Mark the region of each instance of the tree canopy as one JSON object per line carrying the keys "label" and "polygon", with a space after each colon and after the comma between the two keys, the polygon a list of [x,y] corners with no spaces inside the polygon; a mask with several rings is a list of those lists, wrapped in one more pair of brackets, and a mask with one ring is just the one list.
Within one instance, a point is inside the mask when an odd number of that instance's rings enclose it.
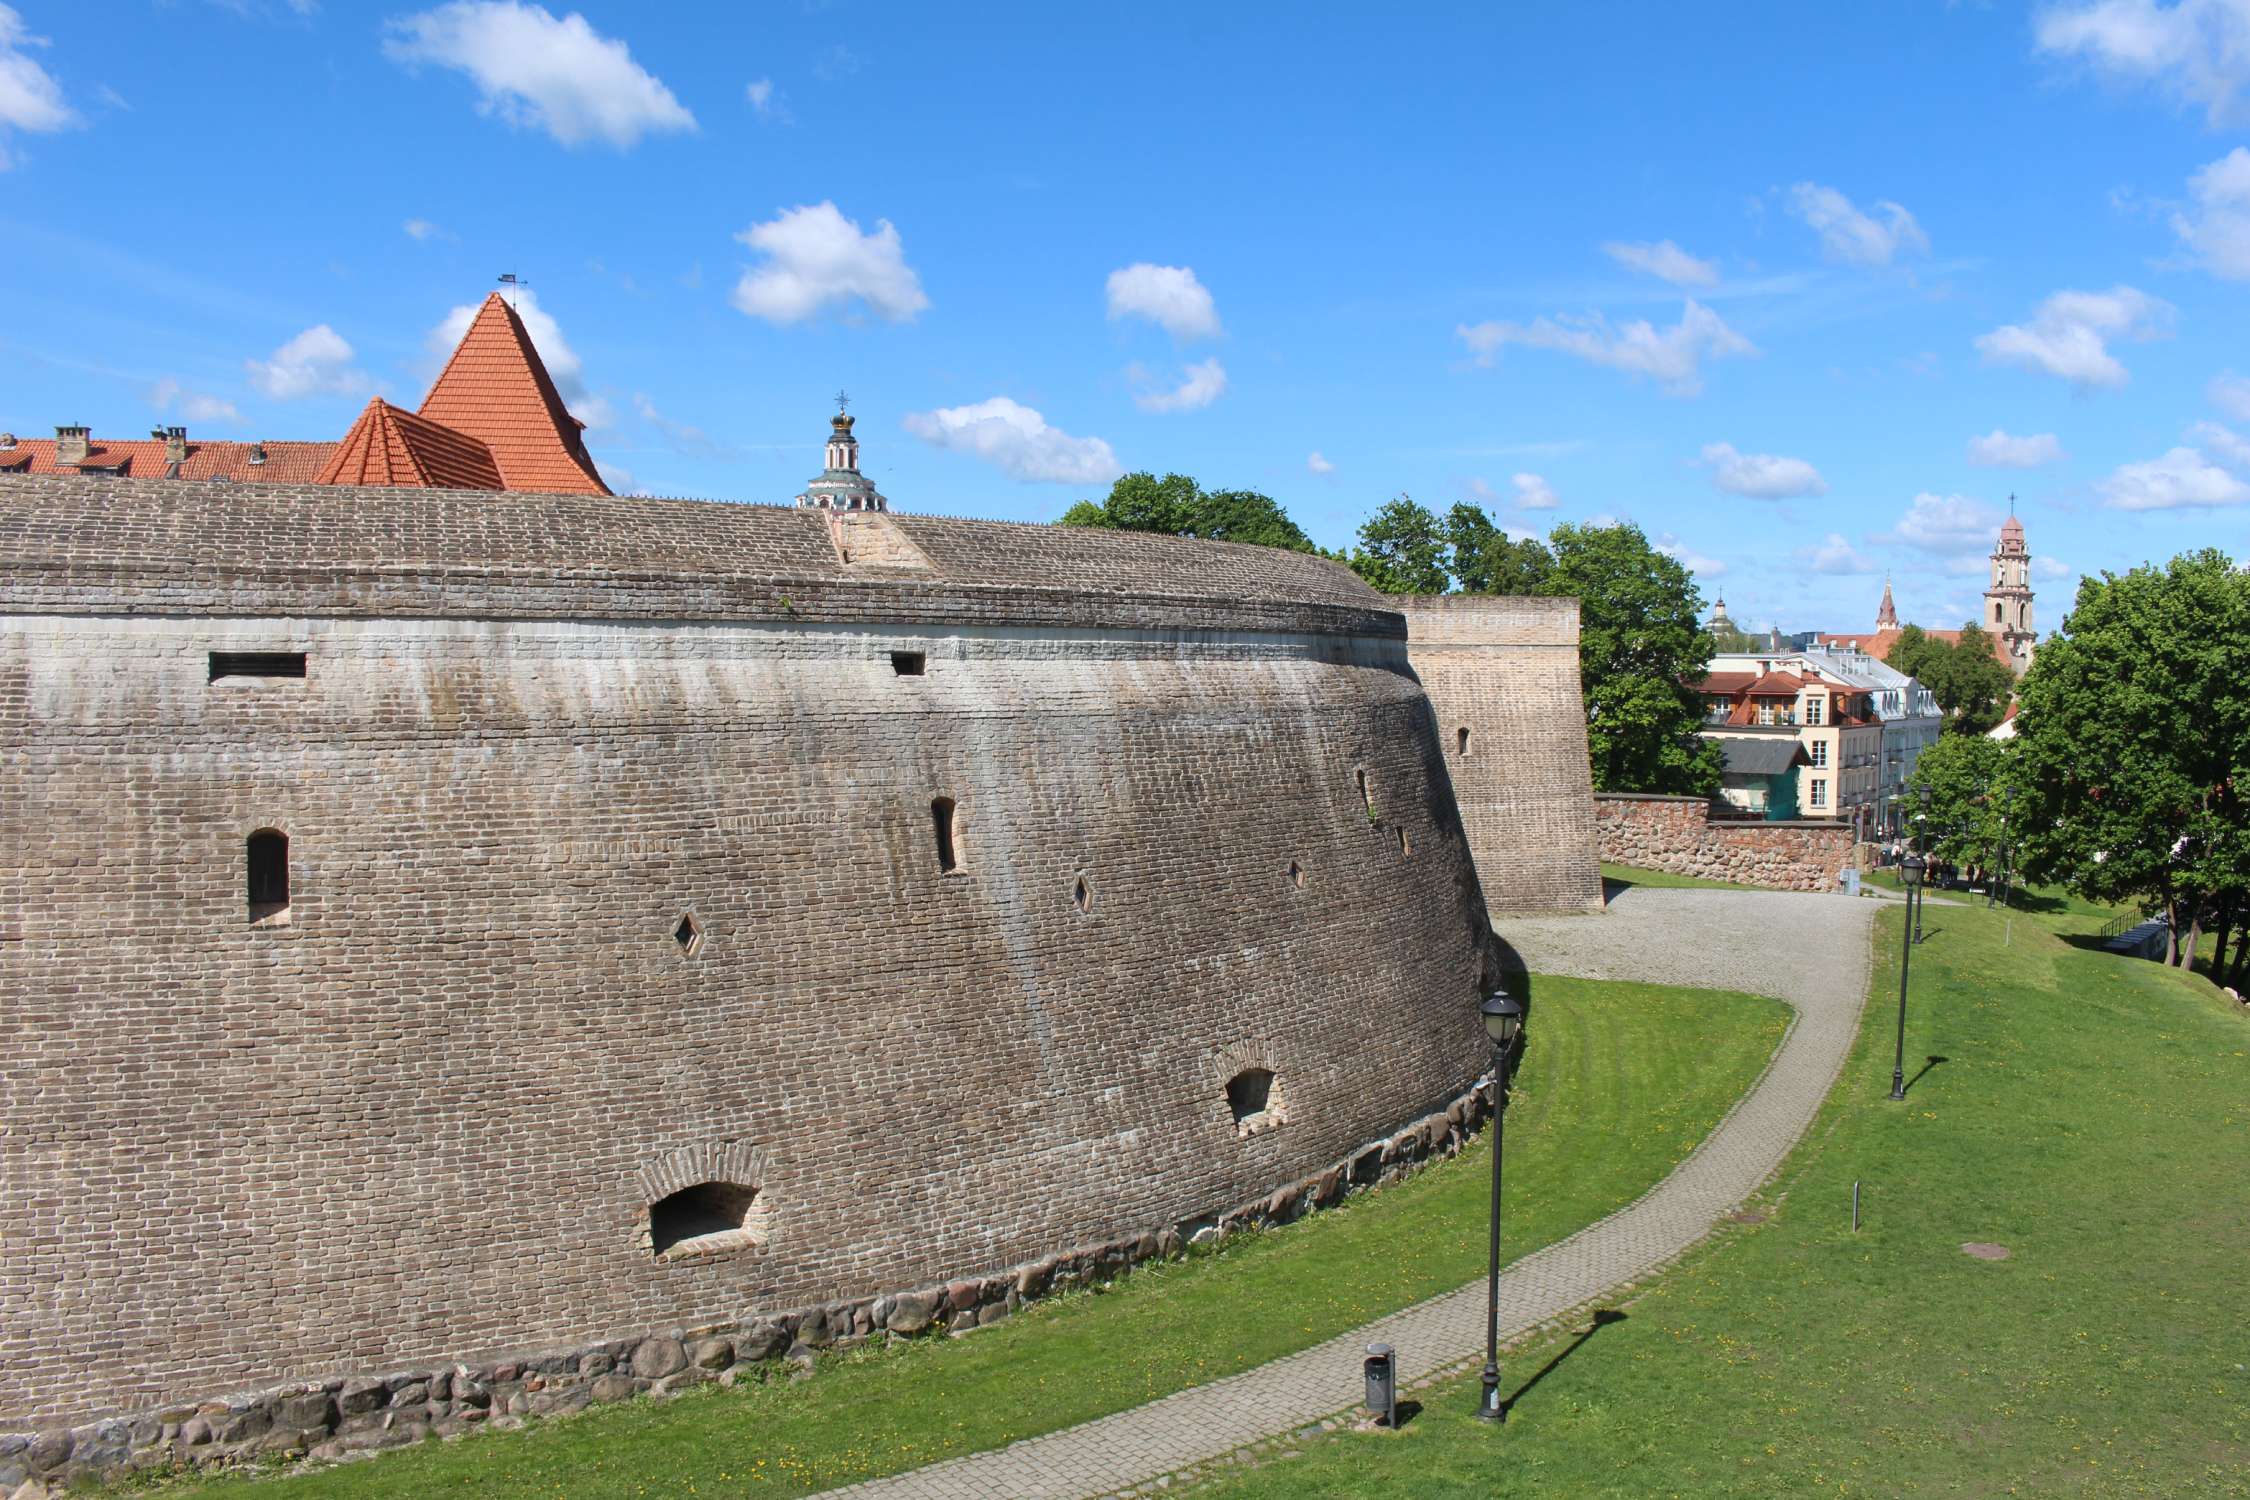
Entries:
{"label": "tree canopy", "polygon": [[1142,531],[1255,544],[1308,553],[1320,551],[1277,501],[1248,489],[1205,491],[1189,475],[1169,474],[1160,479],[1147,472],[1133,472],[1117,478],[1104,502],[1080,501],[1063,514],[1060,525]]}
{"label": "tree canopy", "polygon": [[1596,790],[1707,795],[1718,789],[1721,756],[1718,744],[1699,735],[1704,713],[1699,695],[1686,685],[1706,675],[1713,643],[1701,626],[1702,598],[1687,567],[1653,547],[1639,527],[1629,523],[1601,526],[1564,523],[1550,534],[1553,562],[1537,592],[1551,596],[1574,596],[1580,600],[1581,664],[1593,781]]}
{"label": "tree canopy", "polygon": [[2191,963],[2201,922],[2215,912],[2225,927],[2250,908],[2250,581],[2223,552],[2207,549],[2176,557],[2166,566],[2084,579],[2062,631],[2041,647],[2021,686],[2016,756],[2025,812],[2027,866],[2035,876],[2060,880],[2087,899],[2104,902],[2139,901],[2172,919],[2176,961]]}
{"label": "tree canopy", "polygon": [[1447,593],[1452,585],[1447,530],[1433,513],[1403,493],[1378,509],[1361,527],[1348,565],[1380,593],[1426,595]]}
{"label": "tree canopy", "polygon": [[2020,832],[2022,817],[2012,809],[2006,743],[1978,735],[1946,735],[1921,753],[1906,786],[1910,829],[1922,851],[1950,865],[1981,870],[2001,869],[2004,848],[2012,848],[2011,832]]}
{"label": "tree canopy", "polygon": [[1973,621],[1961,629],[1957,644],[1926,634],[1918,625],[1908,625],[1900,632],[1884,659],[1892,668],[1916,679],[1931,692],[1945,718],[1948,731],[1980,736],[2000,722],[2015,686],[2014,674],[1997,653],[1991,638]]}

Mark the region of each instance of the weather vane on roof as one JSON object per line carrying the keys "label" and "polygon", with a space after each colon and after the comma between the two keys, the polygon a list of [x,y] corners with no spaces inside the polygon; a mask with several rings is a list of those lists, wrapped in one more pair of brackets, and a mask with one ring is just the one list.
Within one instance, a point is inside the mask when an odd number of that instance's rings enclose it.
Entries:
{"label": "weather vane on roof", "polygon": [[509,289],[509,298],[511,307],[515,304],[514,294],[518,288],[530,286],[529,282],[519,277],[518,273],[510,272],[500,274],[497,279],[499,283]]}
{"label": "weather vane on roof", "polygon": [[847,412],[849,404],[848,393],[840,389],[835,398],[839,409],[840,414]]}

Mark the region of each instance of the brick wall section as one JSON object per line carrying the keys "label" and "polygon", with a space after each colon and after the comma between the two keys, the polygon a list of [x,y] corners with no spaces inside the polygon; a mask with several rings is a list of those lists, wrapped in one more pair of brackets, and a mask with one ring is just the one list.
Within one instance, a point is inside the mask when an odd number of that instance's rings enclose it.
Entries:
{"label": "brick wall section", "polygon": [[1851,827],[1835,821],[1752,822],[1710,819],[1708,802],[1703,798],[1601,793],[1594,798],[1603,861],[1780,890],[1833,891],[1853,854]]}
{"label": "brick wall section", "polygon": [[[1221,1212],[1322,1172],[1457,1097],[1486,1061],[1474,1006],[1492,944],[1427,701],[1408,668],[1399,618],[1344,570],[1274,550],[902,517],[931,573],[906,581],[853,577],[815,514],[726,504],[38,479],[0,482],[0,1265],[0,1434],[244,1388],[716,1324],[979,1275]],[[647,1248],[647,1175],[696,1151],[759,1163],[764,1246],[660,1261]],[[1251,1046],[1275,1060],[1287,1124],[1239,1136],[1217,1060]],[[243,842],[264,827],[290,836],[291,923],[247,922]],[[248,685],[207,682],[209,651],[306,651],[307,676]],[[960,872],[938,873],[929,806],[957,799]],[[925,652],[925,675],[896,676],[891,651]],[[683,914],[703,933],[692,955],[672,938]]]}
{"label": "brick wall section", "polygon": [[1596,911],[1602,904],[1578,655],[1579,606],[1575,599],[1439,596],[1399,600],[1407,621],[1410,664],[1429,696],[1452,787],[1464,820],[1486,900],[1494,912]]}

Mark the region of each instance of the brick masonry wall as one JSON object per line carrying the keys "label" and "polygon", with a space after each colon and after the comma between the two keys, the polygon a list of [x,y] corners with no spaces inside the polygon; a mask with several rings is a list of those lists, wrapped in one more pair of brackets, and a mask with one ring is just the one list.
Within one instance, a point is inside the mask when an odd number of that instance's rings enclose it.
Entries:
{"label": "brick masonry wall", "polygon": [[1594,798],[1603,861],[1780,890],[1833,891],[1852,856],[1854,845],[1850,826],[1834,821],[1754,822],[1710,819],[1707,800],[1695,797],[1601,794]]}
{"label": "brick masonry wall", "polygon": [[[1429,710],[1395,635],[1220,628],[1216,602],[1059,600],[1083,625],[899,622],[927,597],[1004,615],[1004,590],[862,591],[851,620],[476,619],[469,584],[419,575],[464,617],[352,615],[200,614],[168,592],[158,560],[113,586],[138,614],[62,612],[42,581],[0,569],[0,593],[41,592],[39,610],[0,617],[0,1433],[238,1390],[715,1325],[978,1276],[1211,1215],[1315,1175],[1455,1098],[1485,1063],[1474,1009],[1491,943]],[[767,1242],[714,1255],[659,1260],[648,1245],[649,1185],[691,1154],[755,1166]],[[248,923],[243,840],[264,827],[290,836],[290,924]],[[1278,1128],[1238,1133],[1220,1075],[1245,1055],[1269,1059],[1287,1109]],[[305,650],[304,679],[211,684],[209,651]],[[957,799],[959,873],[938,872],[930,808]],[[1248,612],[1271,624],[1296,608],[1277,584]],[[269,576],[199,581],[256,604]],[[181,568],[208,568],[183,499]],[[897,676],[891,651],[925,652],[925,675]],[[1358,607],[1316,600],[1318,621],[1350,620]],[[673,939],[683,915],[701,929],[692,954]]]}
{"label": "brick masonry wall", "polygon": [[1486,901],[1495,912],[1596,911],[1604,904],[1595,845],[1594,814],[1578,659],[1578,605],[1575,599],[1439,596],[1403,599],[1412,669],[1428,693],[1452,788],[1465,822]]}

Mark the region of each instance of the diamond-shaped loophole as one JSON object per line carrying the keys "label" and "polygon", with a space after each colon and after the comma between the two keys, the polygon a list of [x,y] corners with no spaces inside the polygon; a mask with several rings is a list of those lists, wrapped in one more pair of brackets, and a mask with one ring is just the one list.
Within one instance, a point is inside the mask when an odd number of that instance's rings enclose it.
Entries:
{"label": "diamond-shaped loophole", "polygon": [[701,929],[691,915],[683,915],[673,933],[675,940],[683,952],[692,955],[699,949],[702,937]]}

